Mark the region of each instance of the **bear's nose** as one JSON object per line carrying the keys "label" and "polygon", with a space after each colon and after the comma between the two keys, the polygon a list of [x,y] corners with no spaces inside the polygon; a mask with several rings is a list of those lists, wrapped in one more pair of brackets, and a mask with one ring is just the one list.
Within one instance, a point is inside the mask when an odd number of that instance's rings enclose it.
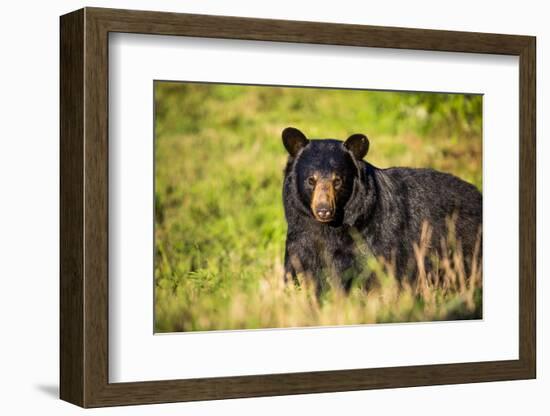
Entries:
{"label": "bear's nose", "polygon": [[327,208],[320,208],[316,211],[319,218],[324,220],[327,219],[331,218],[332,214],[331,210]]}

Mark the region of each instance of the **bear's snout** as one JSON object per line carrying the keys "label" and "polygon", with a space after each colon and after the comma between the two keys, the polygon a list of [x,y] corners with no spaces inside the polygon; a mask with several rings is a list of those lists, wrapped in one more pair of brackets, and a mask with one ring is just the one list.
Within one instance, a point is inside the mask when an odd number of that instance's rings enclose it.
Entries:
{"label": "bear's snout", "polygon": [[333,213],[331,209],[327,206],[323,206],[321,207],[317,207],[316,213],[318,218],[324,221],[326,221],[332,219],[333,215]]}
{"label": "bear's snout", "polygon": [[311,204],[311,209],[315,219],[321,222],[328,222],[333,220],[335,213],[335,209],[336,205],[334,188],[331,181],[329,180],[320,179],[316,184],[313,193]]}

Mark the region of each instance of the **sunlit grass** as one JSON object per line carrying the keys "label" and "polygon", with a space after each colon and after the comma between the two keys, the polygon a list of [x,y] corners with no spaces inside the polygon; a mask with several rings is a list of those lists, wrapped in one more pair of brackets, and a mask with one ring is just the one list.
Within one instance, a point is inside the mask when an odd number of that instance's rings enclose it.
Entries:
{"label": "sunlit grass", "polygon": [[[275,268],[265,275],[256,277],[253,285],[247,285],[237,279],[227,279],[222,289],[215,284],[215,276],[199,273],[190,275],[176,286],[159,286],[156,291],[157,330],[162,332],[227,329],[248,329],[290,327],[324,326],[467,319],[481,318],[482,306],[481,266],[478,243],[470,274],[465,273],[464,260],[459,247],[445,250],[445,255],[437,262],[439,266],[428,271],[424,269],[424,259],[428,256],[429,226],[426,225],[415,248],[419,270],[414,279],[397,279],[392,265],[384,260],[365,256],[365,267],[362,276],[356,276],[356,283],[349,292],[344,291],[336,280],[327,277],[327,288],[320,297],[308,276],[299,275],[297,284],[284,284],[282,263],[278,260]],[[374,279],[366,291],[363,283],[369,279]]]}

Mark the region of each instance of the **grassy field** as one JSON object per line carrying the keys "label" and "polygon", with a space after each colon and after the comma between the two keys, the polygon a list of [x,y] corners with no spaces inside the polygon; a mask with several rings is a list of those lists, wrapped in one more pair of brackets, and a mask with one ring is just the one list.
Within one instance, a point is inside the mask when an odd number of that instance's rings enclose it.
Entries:
{"label": "grassy field", "polygon": [[[374,259],[366,259],[379,284],[369,292],[356,288],[347,296],[333,289],[318,300],[306,283],[298,287],[283,284],[283,258],[286,229],[281,197],[283,170],[287,155],[279,137],[283,128],[294,125],[311,137],[346,139],[351,133],[364,133],[370,138],[369,162],[379,167],[399,166],[430,167],[457,175],[481,189],[481,96],[441,94],[403,93],[193,84],[157,82],[155,88],[155,330],[159,332],[330,325],[479,318],[481,314],[481,270],[474,270],[471,276],[464,275],[458,251],[440,262],[441,274],[426,274],[421,271],[413,284],[398,285],[390,267]],[[423,257],[422,239],[420,235],[416,255]]]}

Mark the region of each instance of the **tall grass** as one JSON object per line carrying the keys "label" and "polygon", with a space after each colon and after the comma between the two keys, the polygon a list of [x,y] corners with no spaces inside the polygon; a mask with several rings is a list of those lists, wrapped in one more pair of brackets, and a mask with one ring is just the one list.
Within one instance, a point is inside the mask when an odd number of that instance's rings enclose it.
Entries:
{"label": "tall grass", "polygon": [[[182,281],[175,290],[169,287],[157,288],[157,324],[159,331],[181,331],[227,329],[243,329],[361,324],[468,319],[481,318],[482,304],[481,268],[479,239],[471,262],[470,273],[466,274],[465,260],[457,242],[451,238],[442,242],[443,248],[441,258],[429,250],[431,233],[429,224],[424,224],[419,241],[414,243],[418,273],[410,278],[395,276],[393,264],[385,259],[358,254],[364,263],[362,274],[355,277],[355,283],[349,292],[344,291],[338,280],[327,271],[326,288],[319,297],[315,285],[310,276],[299,274],[296,283],[285,284],[282,279],[283,269],[280,260],[269,274],[257,277],[256,285],[242,287],[237,280],[230,280],[223,290],[223,300],[206,296],[203,291],[197,289],[197,280],[200,276]],[[435,268],[425,269],[427,257]],[[364,290],[366,280],[374,280],[369,283],[370,290]]]}
{"label": "tall grass", "polygon": [[[430,167],[455,174],[481,188],[481,96],[302,89],[169,83],[156,83],[155,88],[156,127],[155,144],[155,329],[160,332],[332,325],[479,318],[481,314],[481,269],[478,264],[467,276],[459,248],[451,244],[443,250],[446,255],[434,263],[437,267],[428,270],[419,267],[418,277],[409,281],[396,278],[387,260],[365,256],[367,274],[355,277],[358,283],[346,295],[335,284],[318,299],[306,276],[300,276],[301,285],[284,285],[282,261],[286,229],[281,200],[282,172],[286,158],[280,139],[280,131],[289,124],[298,127],[311,136],[344,138],[355,132],[367,133],[371,142],[369,161],[381,167],[398,165]],[[415,252],[420,266],[428,254],[429,224],[416,243]],[[361,280],[373,279],[370,291],[361,288]]]}

